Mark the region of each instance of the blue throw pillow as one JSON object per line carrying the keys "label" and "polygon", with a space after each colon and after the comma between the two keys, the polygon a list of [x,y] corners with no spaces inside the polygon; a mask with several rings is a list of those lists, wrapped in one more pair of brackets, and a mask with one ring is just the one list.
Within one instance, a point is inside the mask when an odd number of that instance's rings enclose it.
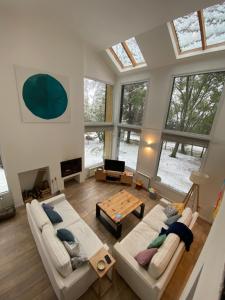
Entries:
{"label": "blue throw pillow", "polygon": [[74,242],[75,242],[74,236],[73,236],[72,232],[68,230],[63,228],[64,229],[61,229],[57,230],[57,236],[61,241]]}
{"label": "blue throw pillow", "polygon": [[182,215],[178,214],[173,216],[172,216],[168,218],[165,222],[165,224],[169,226],[176,222],[181,216]]}
{"label": "blue throw pillow", "polygon": [[56,224],[62,222],[63,220],[61,216],[60,217],[59,213],[50,208],[45,208],[43,207],[44,210],[50,220],[52,224]]}
{"label": "blue throw pillow", "polygon": [[44,210],[47,209],[54,209],[54,207],[53,206],[49,204],[43,203],[42,206]]}

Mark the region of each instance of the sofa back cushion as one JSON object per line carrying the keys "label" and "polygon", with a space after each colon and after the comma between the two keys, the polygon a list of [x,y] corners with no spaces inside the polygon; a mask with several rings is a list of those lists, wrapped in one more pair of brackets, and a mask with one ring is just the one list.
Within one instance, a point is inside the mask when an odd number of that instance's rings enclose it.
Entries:
{"label": "sofa back cushion", "polygon": [[49,219],[43,209],[39,202],[35,199],[33,200],[32,201],[30,207],[33,218],[34,218],[35,222],[40,230],[45,226],[43,225],[49,224],[51,223]]}
{"label": "sofa back cushion", "polygon": [[189,226],[191,222],[192,218],[192,212],[191,208],[187,207],[183,210],[182,215],[178,220],[177,222],[179,222],[183,223],[187,226]]}
{"label": "sofa back cushion", "polygon": [[42,233],[43,241],[47,251],[55,268],[63,277],[67,277],[68,275],[72,273],[72,267],[69,254],[63,244],[57,237],[52,226],[53,225],[46,224],[43,228]]}
{"label": "sofa back cushion", "polygon": [[156,279],[160,277],[161,275],[165,270],[168,265],[178,246],[180,241],[180,239],[176,234],[170,233],[172,234],[169,234],[164,242],[160,248],[158,248],[158,251],[153,257],[148,268],[149,275]]}

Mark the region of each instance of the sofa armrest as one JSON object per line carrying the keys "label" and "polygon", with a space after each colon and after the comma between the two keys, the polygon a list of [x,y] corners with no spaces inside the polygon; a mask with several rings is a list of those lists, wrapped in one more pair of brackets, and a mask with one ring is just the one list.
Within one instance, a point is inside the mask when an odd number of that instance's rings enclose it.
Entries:
{"label": "sofa armrest", "polygon": [[65,194],[63,192],[62,194],[52,197],[46,200],[41,202],[42,203],[51,204],[53,205],[58,203],[62,201],[62,200],[66,200]]}
{"label": "sofa armrest", "polygon": [[167,207],[166,206],[171,204],[172,203],[168,200],[164,198],[162,198],[159,200],[159,204],[163,206],[163,207]]}
{"label": "sofa armrest", "polygon": [[[144,268],[140,266],[134,258],[134,257],[129,254],[119,242],[117,242],[113,247],[113,255],[114,253],[116,260],[119,254],[120,258],[121,259],[126,263],[129,268],[133,270],[137,275],[139,277],[149,286],[150,285],[151,285],[153,289],[156,282],[156,280],[150,276],[148,272]],[[139,271],[141,268],[141,272]]]}

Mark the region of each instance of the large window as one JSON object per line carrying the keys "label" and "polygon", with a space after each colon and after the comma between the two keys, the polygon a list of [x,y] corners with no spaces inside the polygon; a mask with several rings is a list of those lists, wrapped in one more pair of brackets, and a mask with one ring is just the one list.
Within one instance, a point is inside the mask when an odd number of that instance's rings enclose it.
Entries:
{"label": "large window", "polygon": [[9,191],[7,182],[6,178],[5,173],[1,159],[0,157],[0,194],[3,193],[7,192]]}
{"label": "large window", "polygon": [[210,72],[212,73],[199,74],[175,77],[173,83],[171,96],[165,128],[165,130],[162,135],[162,145],[157,174],[160,178],[162,183],[167,185],[180,192],[187,192],[192,184],[189,179],[192,171],[199,170],[206,154],[210,138],[210,133],[221,96],[225,80],[225,72]]}
{"label": "large window", "polygon": [[204,145],[196,145],[190,141],[188,141],[192,144],[187,144],[188,142],[182,142],[178,140],[176,141],[164,140],[162,143],[161,153],[159,163],[157,176],[160,176],[161,182],[178,191],[187,193],[193,183],[189,179],[191,171],[198,171],[200,168],[202,160],[205,155],[207,147],[207,143]]}
{"label": "large window", "polygon": [[95,166],[99,165],[103,163],[104,151],[105,138],[104,137],[104,131],[97,131],[93,132],[86,132],[85,135],[85,166],[86,168]]}
{"label": "large window", "polygon": [[119,119],[120,124],[118,134],[118,159],[125,161],[126,166],[136,171],[136,169],[140,139],[141,128],[146,97],[147,96],[148,82],[139,82],[122,85],[121,92],[120,121]]}
{"label": "large window", "polygon": [[181,54],[189,52],[193,52],[197,50],[205,51],[205,50],[220,46],[225,46],[225,1],[223,3],[211,6],[205,9],[197,11],[185,16],[177,18],[172,22],[171,26],[178,54]]}
{"label": "large window", "polygon": [[210,133],[217,108],[223,88],[225,80],[225,72],[214,72],[204,74],[175,77],[174,80],[170,104],[166,125],[166,129],[188,132],[207,135]]}
{"label": "large window", "polygon": [[128,84],[122,86],[121,103],[120,123],[123,123],[131,125],[138,125],[138,126],[142,125],[142,121],[144,108],[145,100],[146,99],[148,83],[146,82],[140,82],[136,83]]}
{"label": "large window", "polygon": [[140,133],[129,130],[121,129],[119,131],[119,144],[118,159],[121,160],[125,161],[126,166],[134,170],[136,169],[137,159],[140,140]]}
{"label": "large window", "polygon": [[85,78],[84,81],[84,109],[85,122],[103,122],[105,121],[106,113],[105,115],[106,109],[106,84],[102,82],[89,79]]}
{"label": "large window", "polygon": [[84,139],[85,143],[85,168],[89,168],[97,166],[103,163],[104,158],[111,158],[112,128],[112,85],[104,83],[103,82],[85,78],[84,81],[84,104],[85,126],[85,134]]}
{"label": "large window", "polygon": [[112,46],[113,47],[106,49],[107,52],[113,60],[116,65],[120,71],[129,70],[132,68],[140,67],[142,66],[146,66],[146,63],[139,47],[134,36],[131,38],[125,41]]}

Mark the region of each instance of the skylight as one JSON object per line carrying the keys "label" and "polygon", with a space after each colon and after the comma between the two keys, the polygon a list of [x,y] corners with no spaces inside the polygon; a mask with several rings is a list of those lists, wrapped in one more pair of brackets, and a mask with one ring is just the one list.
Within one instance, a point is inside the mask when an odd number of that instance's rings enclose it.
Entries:
{"label": "skylight", "polygon": [[123,42],[119,43],[107,49],[107,52],[113,60],[121,72],[122,71],[129,70],[137,67],[146,66],[146,63],[139,47],[134,37],[133,37]]}
{"label": "skylight", "polygon": [[174,44],[177,52],[178,56],[184,54],[199,51],[201,52],[206,50],[211,51],[213,47],[224,46],[225,50],[225,2],[207,8],[202,10],[197,11],[185,16],[175,19],[170,25],[172,35],[175,42]]}

